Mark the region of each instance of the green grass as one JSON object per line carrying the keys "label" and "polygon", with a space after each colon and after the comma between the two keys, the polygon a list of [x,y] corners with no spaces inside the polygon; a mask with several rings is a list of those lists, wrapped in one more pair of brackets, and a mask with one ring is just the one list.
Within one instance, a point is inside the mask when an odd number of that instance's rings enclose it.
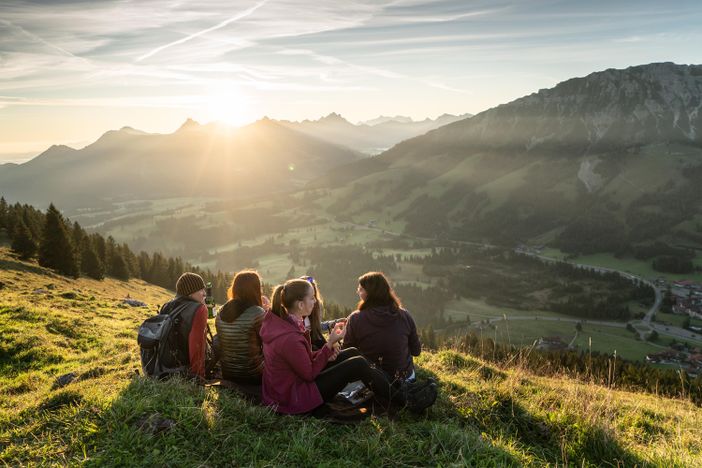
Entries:
{"label": "green grass", "polygon": [[672,325],[678,327],[682,327],[683,323],[688,319],[690,320],[690,325],[695,326],[702,327],[702,320],[696,318],[692,318],[684,315],[663,313],[659,311],[656,315],[656,322],[667,325]]}
{"label": "green grass", "polygon": [[[601,253],[576,257],[568,260],[575,263],[604,267],[629,272],[647,279],[654,279],[658,277],[662,277],[670,281],[682,279],[689,279],[702,282],[702,273],[688,274],[674,274],[658,272],[652,268],[650,261],[644,261],[636,259],[632,257],[617,258],[612,254]],[[541,255],[560,260],[565,258],[566,254],[555,248],[545,248]],[[695,263],[701,260],[702,259],[695,259]]]}
{"label": "green grass", "polygon": [[[477,331],[478,323],[483,320],[500,319],[504,316],[511,317],[535,316],[543,319],[527,320],[510,320],[506,323],[502,321],[493,322],[497,330],[483,329],[482,334],[500,342],[520,346],[528,346],[540,337],[551,336],[559,336],[568,344],[575,334],[575,322],[578,318],[547,311],[516,311],[489,305],[483,301],[463,298],[449,302],[444,313],[455,322],[463,322],[467,315]],[[618,355],[631,360],[643,361],[648,353],[660,351],[660,348],[643,341],[636,340],[633,333],[626,330],[621,323],[616,326],[593,325],[585,320],[583,330],[573,344],[581,349],[588,350],[588,337],[592,337],[592,350],[610,354],[617,350]],[[564,321],[545,320],[550,318],[563,320]]]}
{"label": "green grass", "polygon": [[566,317],[562,315],[554,312],[538,310],[534,311],[517,311],[487,304],[482,300],[462,298],[461,299],[453,300],[448,303],[445,308],[445,314],[447,318],[450,317],[455,321],[464,321],[468,316],[472,322],[477,322],[485,319],[500,318],[504,315],[511,316],[561,317]]}
{"label": "green grass", "polygon": [[[421,376],[434,375],[440,381],[440,396],[435,406],[423,417],[401,412],[396,417],[372,416],[354,425],[340,425],[312,418],[280,416],[265,408],[252,405],[235,393],[214,387],[204,388],[182,380],[158,382],[135,375],[139,367],[135,337],[138,324],[173,293],[138,281],[65,279],[29,263],[17,261],[0,248],[0,279],[4,284],[0,300],[0,366],[0,463],[12,466],[45,465],[134,466],[210,466],[233,465],[280,466],[610,466],[701,466],[702,440],[699,436],[702,410],[688,402],[614,390],[561,377],[552,378],[536,377],[517,366],[503,369],[456,351],[425,352],[416,360]],[[120,302],[126,293],[149,304],[147,308],[130,308]],[[54,384],[57,376],[70,372],[77,378],[62,388]],[[40,287],[48,293],[33,294]]]}
{"label": "green grass", "polygon": [[590,350],[612,355],[616,350],[617,356],[630,360],[636,360],[641,361],[645,360],[646,355],[650,353],[660,352],[661,348],[645,341],[640,341],[635,339],[635,334],[623,328],[609,327],[584,323],[582,332],[579,335],[574,344],[581,350],[585,351]]}
{"label": "green grass", "polygon": [[518,346],[531,346],[539,337],[560,336],[567,345],[575,334],[575,323],[567,323],[555,321],[537,320],[513,320],[494,322],[495,330],[486,329],[482,331],[482,335],[496,340],[502,343],[506,343]]}

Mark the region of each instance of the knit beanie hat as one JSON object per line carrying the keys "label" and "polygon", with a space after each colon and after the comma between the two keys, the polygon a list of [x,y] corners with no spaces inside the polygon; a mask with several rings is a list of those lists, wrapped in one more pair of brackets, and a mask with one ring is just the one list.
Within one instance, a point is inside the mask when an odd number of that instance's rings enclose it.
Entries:
{"label": "knit beanie hat", "polygon": [[205,282],[201,276],[197,274],[189,272],[186,272],[181,275],[177,281],[176,286],[176,291],[178,295],[183,296],[188,296],[193,293],[206,288]]}

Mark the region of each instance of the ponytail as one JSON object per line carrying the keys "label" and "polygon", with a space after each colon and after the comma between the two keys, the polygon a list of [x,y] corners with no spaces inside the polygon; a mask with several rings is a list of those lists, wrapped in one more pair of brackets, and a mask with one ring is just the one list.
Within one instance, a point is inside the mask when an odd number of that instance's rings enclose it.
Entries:
{"label": "ponytail", "polygon": [[281,318],[286,318],[288,314],[283,305],[283,299],[284,285],[277,285],[272,294],[271,303],[271,307],[270,311],[276,315]]}

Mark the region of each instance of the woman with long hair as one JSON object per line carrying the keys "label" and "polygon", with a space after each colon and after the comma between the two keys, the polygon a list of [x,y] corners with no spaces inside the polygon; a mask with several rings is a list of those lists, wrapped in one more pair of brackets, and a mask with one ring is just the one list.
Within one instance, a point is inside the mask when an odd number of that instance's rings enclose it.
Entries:
{"label": "woman with long hair", "polygon": [[350,314],[346,323],[346,333],[344,341],[344,348],[355,347],[370,361],[382,369],[392,381],[415,380],[415,374],[412,356],[418,356],[422,350],[413,317],[402,306],[401,301],[392,288],[384,274],[380,272],[369,272],[359,277],[357,290],[360,300],[357,310]]}
{"label": "woman with long hair", "polygon": [[310,283],[314,289],[315,303],[314,307],[310,316],[304,319],[305,328],[310,334],[312,349],[315,350],[319,349],[326,344],[326,340],[324,336],[324,332],[330,332],[338,322],[345,322],[346,318],[322,321],[324,313],[324,305],[317,281],[311,276],[303,276],[299,279],[304,279]]}
{"label": "woman with long hair", "polygon": [[243,270],[236,274],[228,291],[229,301],[222,306],[216,318],[215,323],[217,331],[219,354],[223,378],[245,384],[260,384],[264,364],[262,344],[259,334],[265,311],[264,306],[269,302],[262,293],[261,279],[258,273],[252,270]]}
{"label": "woman with long hair", "polygon": [[[312,350],[309,334],[305,332],[304,319],[311,314],[316,301],[313,285],[303,279],[292,279],[276,287],[273,293],[271,309],[266,314],[260,331],[265,362],[262,381],[262,403],[275,408],[278,413],[297,414],[311,412],[330,400],[350,382],[361,380],[378,395],[390,399],[391,386],[384,373],[370,366],[369,362],[355,350],[347,350],[340,355],[337,344],[345,337],[344,323],[337,324],[331,332],[328,341],[317,351]],[[331,359],[335,362],[333,366],[326,366]]]}

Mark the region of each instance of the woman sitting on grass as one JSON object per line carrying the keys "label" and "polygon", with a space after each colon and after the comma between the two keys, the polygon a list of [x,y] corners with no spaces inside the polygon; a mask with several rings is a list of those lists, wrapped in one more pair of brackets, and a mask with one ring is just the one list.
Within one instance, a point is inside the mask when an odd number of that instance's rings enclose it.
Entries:
{"label": "woman sitting on grass", "polygon": [[324,307],[318,284],[312,276],[304,276],[299,278],[308,281],[314,289],[315,303],[313,310],[309,317],[305,317],[304,322],[305,328],[310,334],[311,344],[313,350],[318,350],[326,344],[326,340],[324,336],[324,332],[330,332],[338,322],[346,322],[346,318],[330,320],[322,322]]}
{"label": "woman sitting on grass", "polygon": [[355,347],[369,360],[381,368],[393,382],[399,382],[403,380],[414,381],[415,375],[412,356],[418,356],[421,351],[421,344],[418,337],[415,323],[409,312],[403,309],[400,300],[390,286],[386,277],[380,272],[368,272],[360,277],[357,291],[360,298],[358,310],[349,315],[346,325],[344,348]]}
{"label": "woman sitting on grass", "polygon": [[[307,280],[293,278],[282,285],[277,286],[273,294],[271,310],[266,313],[260,332],[265,362],[262,381],[262,402],[276,409],[278,413],[297,414],[311,412],[330,400],[350,382],[361,380],[377,394],[385,398],[390,399],[390,383],[382,372],[370,366],[369,362],[354,350],[348,350],[340,356],[338,343],[345,335],[344,323],[337,324],[330,333],[329,340],[318,351],[312,351],[309,335],[305,330],[303,319],[311,314],[316,301],[313,287]],[[328,366],[329,361],[337,361]]]}
{"label": "woman sitting on grass", "polygon": [[223,305],[215,321],[217,332],[218,349],[223,378],[239,383],[245,384],[260,385],[264,362],[261,339],[259,333],[265,312],[264,307],[269,305],[268,299],[262,295],[261,279],[257,271],[245,270],[236,274],[228,291],[229,301]]}

